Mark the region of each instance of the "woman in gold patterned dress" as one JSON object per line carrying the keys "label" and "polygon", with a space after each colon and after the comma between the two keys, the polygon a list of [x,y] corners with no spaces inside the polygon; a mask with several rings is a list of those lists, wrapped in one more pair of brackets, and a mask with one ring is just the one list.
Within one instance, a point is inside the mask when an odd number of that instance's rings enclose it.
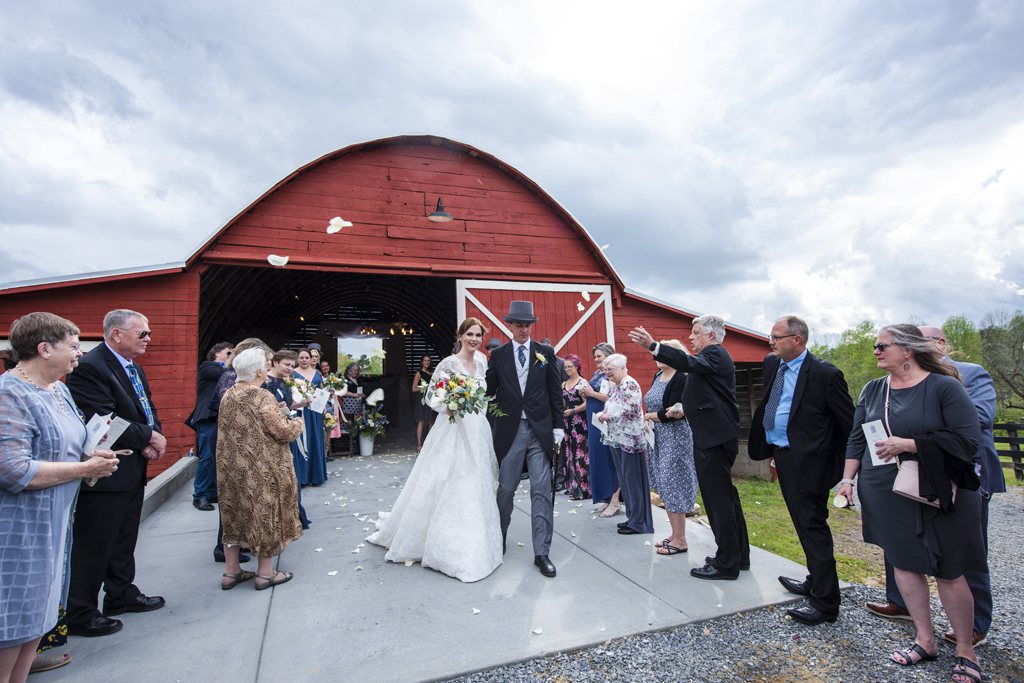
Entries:
{"label": "woman in gold patterned dress", "polygon": [[[298,486],[289,446],[304,430],[302,418],[288,419],[273,395],[261,387],[267,376],[265,355],[261,349],[250,349],[233,358],[233,368],[237,374],[237,382],[225,394],[221,402],[218,420],[217,465],[218,494],[223,527],[223,537],[226,567],[221,586],[224,591],[255,577],[258,591],[289,581],[293,574],[272,569],[272,558],[280,554],[286,545],[302,536],[298,505]],[[239,562],[239,546],[246,546],[258,559],[257,573],[241,570]]]}

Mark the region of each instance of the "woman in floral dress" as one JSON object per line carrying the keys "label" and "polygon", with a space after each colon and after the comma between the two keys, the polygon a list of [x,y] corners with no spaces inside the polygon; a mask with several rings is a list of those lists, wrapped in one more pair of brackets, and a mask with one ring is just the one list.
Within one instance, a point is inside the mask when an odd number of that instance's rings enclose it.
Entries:
{"label": "woman in floral dress", "polygon": [[587,382],[579,375],[582,363],[579,357],[569,353],[565,358],[564,369],[569,378],[562,386],[562,392],[564,408],[564,425],[565,437],[560,446],[566,449],[564,476],[567,495],[573,500],[583,500],[591,496],[589,469],[588,441],[586,402],[584,395],[580,392],[581,386]]}

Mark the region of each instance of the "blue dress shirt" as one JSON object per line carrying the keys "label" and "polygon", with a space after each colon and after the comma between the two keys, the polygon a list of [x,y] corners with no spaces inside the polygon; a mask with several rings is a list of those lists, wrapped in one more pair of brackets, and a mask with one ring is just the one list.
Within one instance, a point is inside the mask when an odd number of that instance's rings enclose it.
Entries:
{"label": "blue dress shirt", "polygon": [[783,386],[779,404],[775,417],[774,428],[766,432],[767,442],[779,448],[790,447],[787,432],[788,423],[799,372],[807,353],[806,349],[799,356],[791,361],[785,361],[788,367],[783,378]]}

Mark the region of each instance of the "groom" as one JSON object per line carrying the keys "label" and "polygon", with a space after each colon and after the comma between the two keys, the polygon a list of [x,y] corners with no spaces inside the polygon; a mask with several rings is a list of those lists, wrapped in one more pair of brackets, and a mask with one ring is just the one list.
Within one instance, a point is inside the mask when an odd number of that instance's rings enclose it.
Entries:
{"label": "groom", "polygon": [[492,351],[486,375],[487,395],[495,397],[496,406],[504,415],[496,418],[493,432],[494,448],[499,466],[497,501],[504,543],[511,517],[514,497],[525,463],[529,473],[532,510],[532,530],[535,564],[545,577],[554,577],[557,570],[548,557],[553,531],[552,457],[556,446],[563,438],[561,389],[553,348],[530,340],[532,325],[539,319],[534,317],[532,301],[512,301],[505,322],[510,323],[512,341]]}

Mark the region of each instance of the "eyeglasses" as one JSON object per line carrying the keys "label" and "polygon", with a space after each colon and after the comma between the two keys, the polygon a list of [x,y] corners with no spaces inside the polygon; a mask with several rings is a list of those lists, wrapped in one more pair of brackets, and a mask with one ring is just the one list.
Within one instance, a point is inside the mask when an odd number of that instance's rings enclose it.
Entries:
{"label": "eyeglasses", "polygon": [[[144,330],[138,333],[138,340],[142,340],[151,335],[153,331],[149,330]],[[122,328],[117,328],[126,332],[130,333],[133,331]]]}
{"label": "eyeglasses", "polygon": [[893,346],[897,345],[893,342],[888,343],[880,343],[873,345],[873,349],[881,353],[884,352],[887,347]]}
{"label": "eyeglasses", "polygon": [[771,342],[776,342],[782,339],[799,336],[800,335],[793,334],[789,335],[778,336],[770,335],[768,340]]}

